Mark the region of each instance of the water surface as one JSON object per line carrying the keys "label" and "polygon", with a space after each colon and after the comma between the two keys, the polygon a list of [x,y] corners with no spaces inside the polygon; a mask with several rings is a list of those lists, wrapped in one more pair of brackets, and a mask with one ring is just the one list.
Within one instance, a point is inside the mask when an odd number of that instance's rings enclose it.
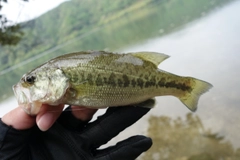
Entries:
{"label": "water surface", "polygon": [[[135,128],[130,128],[130,133],[138,134],[140,129],[144,133],[150,135],[153,139],[154,145],[144,158],[145,159],[150,156],[154,156],[150,159],[185,159],[198,156],[207,159],[217,159],[229,157],[232,159],[240,158],[239,149],[237,154],[235,149],[240,148],[240,106],[240,89],[239,85],[240,79],[240,43],[239,39],[240,33],[240,23],[238,15],[240,15],[240,1],[237,1],[215,12],[192,23],[181,30],[166,36],[159,38],[151,39],[126,49],[125,51],[140,51],[145,50],[165,53],[170,55],[170,58],[161,63],[159,68],[183,76],[191,76],[205,80],[211,83],[214,87],[200,98],[198,109],[193,115],[189,115],[190,111],[175,97],[157,97],[157,106],[143,119],[136,124]],[[174,121],[179,121],[178,127],[174,126]],[[186,130],[183,129],[190,124],[190,127]],[[174,136],[180,136],[175,139]],[[177,155],[172,157],[169,155]],[[163,132],[166,130],[170,132]],[[164,152],[166,154],[159,154]],[[162,156],[169,157],[164,158]]]}

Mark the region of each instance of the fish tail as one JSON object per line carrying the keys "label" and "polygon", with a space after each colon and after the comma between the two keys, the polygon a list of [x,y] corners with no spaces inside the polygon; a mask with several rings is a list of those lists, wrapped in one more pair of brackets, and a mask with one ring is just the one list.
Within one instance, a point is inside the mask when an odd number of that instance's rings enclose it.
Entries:
{"label": "fish tail", "polygon": [[180,97],[178,97],[184,105],[192,111],[196,111],[197,110],[197,106],[199,98],[202,94],[206,92],[211,88],[212,88],[212,85],[209,83],[198,79],[192,78],[191,78],[193,82],[193,84],[192,88],[193,88],[191,92],[187,92]]}

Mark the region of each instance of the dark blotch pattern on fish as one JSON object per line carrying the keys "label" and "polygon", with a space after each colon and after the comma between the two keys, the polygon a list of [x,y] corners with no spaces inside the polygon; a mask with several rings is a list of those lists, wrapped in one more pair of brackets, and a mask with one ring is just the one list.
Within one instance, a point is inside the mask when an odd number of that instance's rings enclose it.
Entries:
{"label": "dark blotch pattern on fish", "polygon": [[136,85],[137,84],[135,79],[133,79],[131,80],[131,84],[134,88]]}
{"label": "dark blotch pattern on fish", "polygon": [[163,78],[158,82],[158,86],[160,87],[164,87],[165,85],[166,80],[167,79]]}
{"label": "dark blotch pattern on fish", "polygon": [[116,75],[113,73],[112,72],[108,79],[108,84],[113,85],[111,86],[116,87],[117,86],[116,81],[115,77],[116,79]]}
{"label": "dark blotch pattern on fish", "polygon": [[120,79],[118,79],[118,86],[121,87],[123,86],[123,81]]}
{"label": "dark blotch pattern on fish", "polygon": [[137,86],[141,87],[142,89],[144,85],[144,82],[142,78],[138,78],[137,81]]}
{"label": "dark blotch pattern on fish", "polygon": [[130,83],[129,79],[127,75],[123,74],[122,79],[123,77],[124,87],[128,87]]}
{"label": "dark blotch pattern on fish", "polygon": [[87,76],[87,80],[90,85],[91,85],[95,84],[93,82],[93,78],[92,74],[88,74]]}
{"label": "dark blotch pattern on fish", "polygon": [[174,88],[179,89],[183,91],[187,91],[191,92],[192,90],[192,88],[184,83],[176,83],[176,81],[172,81],[166,82],[166,80],[167,79],[163,78],[158,82],[158,86],[161,87],[170,88]]}
{"label": "dark blotch pattern on fish", "polygon": [[[187,83],[178,83],[175,81],[174,80],[170,81],[165,78],[161,78],[160,80],[157,80],[156,76],[149,76],[147,81],[145,78],[142,78],[147,76],[145,75],[140,75],[143,77],[136,78],[136,79],[132,77],[131,78],[124,74],[120,77],[116,76],[116,74],[115,73],[111,73],[109,77],[101,76],[103,75],[98,74],[96,79],[95,80],[95,85],[97,86],[110,85],[114,87],[140,87],[141,89],[146,88],[154,87],[171,88],[179,89],[179,90],[191,92],[192,90],[191,86],[186,84]],[[94,85],[93,80],[93,75],[89,73],[87,76],[87,80],[90,85]]]}
{"label": "dark blotch pattern on fish", "polygon": [[108,79],[105,77],[103,77],[103,83],[106,84],[108,83]]}
{"label": "dark blotch pattern on fish", "polygon": [[146,81],[145,86],[145,88],[156,86],[156,80],[154,76],[149,79],[151,80]]}
{"label": "dark blotch pattern on fish", "polygon": [[[118,77],[114,74],[116,73],[111,73],[109,77],[108,78],[104,77],[103,77],[100,75],[97,76],[96,81],[97,82],[95,82],[97,86],[106,85],[110,85],[116,87],[116,86],[121,87],[129,87],[131,83],[131,82],[128,76],[124,74],[123,73],[122,78],[116,78]],[[134,84],[135,87],[136,82],[133,82]],[[91,78],[87,79],[90,80],[91,80]],[[90,82],[89,84],[91,85]],[[90,75],[89,77],[91,77]]]}
{"label": "dark blotch pattern on fish", "polygon": [[104,83],[101,76],[99,74],[96,80],[96,85],[98,86],[102,86]]}

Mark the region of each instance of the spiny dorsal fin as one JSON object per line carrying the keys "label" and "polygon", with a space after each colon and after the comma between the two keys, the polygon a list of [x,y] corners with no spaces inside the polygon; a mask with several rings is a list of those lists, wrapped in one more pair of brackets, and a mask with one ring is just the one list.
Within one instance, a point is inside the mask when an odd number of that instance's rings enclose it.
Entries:
{"label": "spiny dorsal fin", "polygon": [[163,61],[168,58],[169,58],[169,56],[162,53],[152,52],[134,52],[136,53],[131,53],[132,55],[141,59],[151,62],[157,66]]}

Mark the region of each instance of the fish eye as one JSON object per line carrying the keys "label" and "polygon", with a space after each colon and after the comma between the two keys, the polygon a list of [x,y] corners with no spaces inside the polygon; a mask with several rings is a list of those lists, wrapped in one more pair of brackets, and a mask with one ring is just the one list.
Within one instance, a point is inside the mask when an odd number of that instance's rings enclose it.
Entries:
{"label": "fish eye", "polygon": [[30,83],[28,84],[33,84],[35,79],[35,77],[33,76],[28,76],[26,77],[25,78],[25,82]]}

